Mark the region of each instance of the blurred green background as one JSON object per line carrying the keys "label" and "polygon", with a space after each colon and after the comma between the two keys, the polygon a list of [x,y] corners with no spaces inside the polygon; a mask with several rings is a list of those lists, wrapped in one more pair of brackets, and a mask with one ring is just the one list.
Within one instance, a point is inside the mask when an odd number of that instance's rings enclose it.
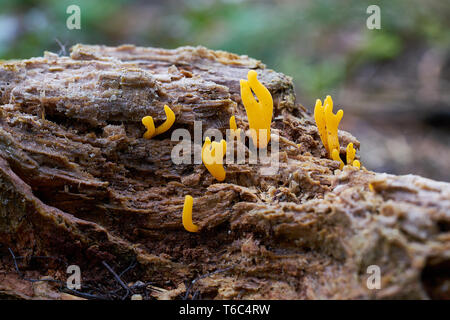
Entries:
{"label": "blurred green background", "polygon": [[[295,82],[299,102],[312,111],[315,99],[331,94],[337,106],[344,109],[345,115],[340,128],[349,131],[361,141],[360,155],[364,166],[371,170],[400,174],[414,173],[440,180],[450,181],[450,8],[448,1],[436,0],[393,0],[379,1],[349,0],[345,1],[319,0],[285,0],[263,1],[241,0],[136,1],[54,0],[35,1],[0,0],[0,59],[11,59],[41,56],[44,50],[68,54],[68,48],[77,43],[116,45],[126,43],[144,46],[173,48],[184,45],[199,45],[248,55],[263,61],[268,67],[292,76]],[[75,4],[81,7],[81,30],[66,29],[67,6]],[[377,4],[381,10],[381,30],[369,30],[366,26],[367,6]],[[65,53],[58,42],[66,47]]]}

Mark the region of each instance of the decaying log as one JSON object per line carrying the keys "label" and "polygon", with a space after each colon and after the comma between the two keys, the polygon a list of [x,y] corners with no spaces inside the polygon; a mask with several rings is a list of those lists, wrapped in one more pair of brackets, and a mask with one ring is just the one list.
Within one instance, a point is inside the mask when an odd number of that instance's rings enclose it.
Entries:
{"label": "decaying log", "polygon": [[[160,289],[164,294],[151,295],[173,298],[194,297],[238,299],[397,298],[450,298],[450,185],[416,176],[393,176],[347,166],[341,171],[337,162],[327,159],[311,115],[296,100],[291,77],[266,69],[262,63],[250,58],[202,48],[186,47],[170,50],[129,46],[114,47],[75,45],[69,58],[45,52],[44,57],[0,63],[0,250],[2,257],[0,266],[7,275],[0,279],[0,294],[23,298],[43,297],[27,287],[7,264],[13,265],[8,248],[29,262],[36,256],[54,256],[64,263],[37,264],[34,276],[51,276],[62,281],[66,278],[64,265],[78,264],[84,278],[110,285],[114,281],[102,261],[120,270],[137,261],[129,277]],[[249,69],[255,69],[261,82],[270,90],[274,99],[273,131],[280,134],[280,167],[276,174],[265,176],[260,173],[260,164],[228,164],[226,181],[218,184],[201,163],[176,165],[171,161],[171,150],[179,142],[171,141],[170,131],[185,127],[194,138],[194,120],[202,121],[203,129],[215,128],[225,132],[230,116],[236,115],[238,127],[249,129],[239,92],[239,79],[245,79]],[[165,119],[163,107],[166,103],[175,111],[177,121],[169,132],[149,140],[143,139],[142,117],[152,115],[158,124]],[[182,227],[181,214],[186,193],[194,197],[194,222],[201,228],[199,233],[189,233]],[[369,289],[367,267],[377,265],[381,272],[381,289]],[[341,147],[351,141],[358,148],[360,143],[347,132],[339,131]],[[56,293],[45,297],[57,299],[65,297]]]}

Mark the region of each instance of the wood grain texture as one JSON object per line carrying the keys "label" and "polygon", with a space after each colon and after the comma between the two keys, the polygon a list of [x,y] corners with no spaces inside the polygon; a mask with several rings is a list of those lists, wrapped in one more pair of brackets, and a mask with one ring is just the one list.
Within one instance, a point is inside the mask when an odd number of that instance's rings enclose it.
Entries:
{"label": "wood grain texture", "polygon": [[[450,298],[448,266],[450,262],[450,185],[415,176],[394,176],[346,166],[341,172],[338,163],[327,159],[311,115],[296,101],[291,78],[266,68],[258,60],[200,47],[184,47],[172,50],[127,46],[114,47],[75,45],[69,58],[47,53],[43,57],[0,63],[0,240],[2,252],[9,247],[22,256],[54,255],[67,263],[80,265],[84,278],[100,278],[106,274],[101,262],[123,268],[136,259],[139,265],[133,270],[134,280],[151,281],[160,288],[181,290],[180,285],[215,270],[226,269],[197,281],[195,287],[203,298],[251,299]],[[257,70],[260,81],[272,92],[274,100],[273,131],[280,134],[280,168],[276,174],[269,176],[260,175],[261,164],[226,165],[227,179],[217,184],[202,164],[175,165],[169,156],[177,142],[170,141],[170,131],[150,140],[143,139],[142,116],[153,116],[157,124],[166,119],[162,107],[167,103],[177,115],[173,129],[186,127],[193,135],[193,120],[202,121],[203,128],[227,129],[230,116],[236,115],[238,128],[249,129],[239,94],[239,83],[250,69]],[[194,196],[194,220],[201,232],[193,234],[184,230],[180,219],[185,194]],[[382,273],[382,290],[369,290],[366,285],[367,266],[379,265]],[[358,149],[359,143],[351,134],[340,130],[341,154],[350,141]],[[57,266],[37,270],[42,275],[52,274],[64,280],[64,273],[56,275]],[[9,283],[8,294],[18,297],[33,297],[29,288],[12,293]]]}

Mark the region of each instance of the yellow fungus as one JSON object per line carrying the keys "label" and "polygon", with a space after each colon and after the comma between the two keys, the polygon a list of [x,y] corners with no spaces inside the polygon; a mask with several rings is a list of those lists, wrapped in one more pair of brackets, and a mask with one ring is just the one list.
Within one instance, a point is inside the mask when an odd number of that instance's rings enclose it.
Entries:
{"label": "yellow fungus", "polygon": [[356,152],[356,151],[353,146],[353,143],[349,143],[347,146],[346,151],[346,161],[347,165],[351,165],[353,162]]}
{"label": "yellow fungus", "polygon": [[142,123],[147,129],[147,131],[145,132],[143,137],[146,139],[149,139],[154,136],[155,130],[154,122],[152,117],[151,116],[147,116],[143,118],[142,119]]}
{"label": "yellow fungus", "polygon": [[375,191],[373,186],[372,183],[369,183],[368,187],[369,185],[369,190],[373,192]]}
{"label": "yellow fungus", "polygon": [[185,229],[190,232],[198,232],[198,226],[194,225],[192,219],[193,199],[193,197],[189,195],[186,195],[182,214],[182,223]]}
{"label": "yellow fungus", "polygon": [[237,130],[237,124],[236,126],[235,116],[231,116],[229,121],[230,125],[230,129],[233,130]]}
{"label": "yellow fungus", "polygon": [[328,147],[328,142],[325,118],[325,107],[322,103],[320,99],[316,99],[316,104],[314,110],[314,116],[316,124],[318,129],[319,135],[326,150],[329,155],[330,151]]}
{"label": "yellow fungus", "polygon": [[171,108],[166,105],[165,104],[164,109],[166,116],[166,121],[158,127],[155,130],[155,135],[158,135],[163,133],[170,129],[173,124],[175,121],[175,114],[171,109]]}
{"label": "yellow fungus", "polygon": [[333,159],[332,154],[334,149],[340,150],[338,135],[338,127],[341,120],[343,116],[343,110],[339,110],[336,114],[333,114],[333,102],[332,97],[328,95],[324,101],[323,106],[320,99],[317,99],[314,111],[314,116],[320,137],[325,148],[329,156]]}
{"label": "yellow fungus", "polygon": [[207,137],[203,146],[202,151],[202,160],[205,166],[210,173],[219,181],[225,180],[226,172],[223,166],[223,158],[226,153],[226,141],[222,139],[220,143],[215,141],[211,143],[210,137]]}
{"label": "yellow fungus", "polygon": [[[251,129],[251,137],[254,144],[260,148],[265,148],[270,141],[270,129],[273,113],[273,99],[268,89],[258,81],[256,71],[250,70],[247,75],[248,80],[240,80],[241,98],[246,111],[250,129]],[[258,101],[254,98],[252,90],[258,99]]]}
{"label": "yellow fungus", "polygon": [[230,128],[234,138],[234,136],[237,136],[239,140],[240,137],[240,133],[241,129],[238,129],[236,123],[235,116],[231,116],[229,122]]}
{"label": "yellow fungus", "polygon": [[175,115],[171,108],[166,105],[165,104],[164,109],[166,116],[166,121],[159,126],[160,127],[155,128],[153,119],[151,116],[147,116],[142,119],[143,126],[144,125],[147,129],[147,131],[145,132],[143,137],[146,139],[150,139],[155,136],[163,133],[170,129],[173,124],[175,121]]}
{"label": "yellow fungus", "polygon": [[338,149],[333,149],[332,154],[332,160],[339,161],[340,163],[340,169],[342,170],[344,166],[344,163],[341,158],[340,158]]}
{"label": "yellow fungus", "polygon": [[337,149],[339,151],[340,149],[338,137],[338,127],[344,113],[342,109],[335,114],[333,114],[333,102],[331,96],[327,96],[324,103],[325,105],[325,112],[324,110],[325,115],[327,134],[327,141],[329,150]]}
{"label": "yellow fungus", "polygon": [[356,152],[356,151],[353,146],[353,143],[349,143],[347,146],[346,153],[346,161],[347,165],[351,165],[358,168],[359,170],[360,166],[360,162],[358,160],[354,160],[354,159]]}

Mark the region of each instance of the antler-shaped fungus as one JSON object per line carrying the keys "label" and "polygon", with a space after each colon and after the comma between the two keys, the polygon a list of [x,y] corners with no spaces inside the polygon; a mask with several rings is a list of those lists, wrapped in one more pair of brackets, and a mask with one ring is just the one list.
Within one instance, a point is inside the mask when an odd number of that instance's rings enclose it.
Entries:
{"label": "antler-shaped fungus", "polygon": [[349,143],[347,146],[346,151],[347,151],[346,155],[346,159],[347,165],[352,165],[355,167],[360,168],[360,163],[358,160],[354,160],[354,159],[356,152],[356,151],[353,146],[353,143]]}
{"label": "antler-shaped fungus", "polygon": [[324,102],[325,106],[324,110],[324,114],[326,123],[327,135],[327,140],[329,149],[332,153],[335,148],[339,152],[340,149],[338,135],[338,127],[344,113],[341,108],[336,114],[333,114],[333,102],[331,96],[327,96]]}
{"label": "antler-shaped fungus", "polygon": [[[241,98],[245,108],[250,127],[252,140],[255,145],[260,148],[265,148],[270,140],[270,126],[272,121],[273,109],[273,99],[268,89],[258,81],[256,71],[250,70],[247,75],[248,81],[244,80],[240,80]],[[258,99],[257,102],[253,95],[252,89]]]}
{"label": "antler-shaped fungus", "polygon": [[343,168],[344,164],[339,155],[340,151],[340,148],[338,136],[338,127],[344,113],[341,108],[336,114],[333,114],[333,102],[331,96],[328,95],[324,101],[323,107],[320,99],[317,99],[314,111],[314,116],[321,140],[327,152],[331,159],[335,160],[340,162],[340,168]]}
{"label": "antler-shaped fungus", "polygon": [[202,151],[202,160],[205,166],[210,173],[219,181],[225,180],[226,172],[223,166],[223,158],[226,153],[226,141],[222,139],[220,143],[215,141],[211,143],[210,137],[207,137],[203,146]]}
{"label": "antler-shaped fungus", "polygon": [[320,99],[316,99],[316,105],[314,111],[314,116],[321,140],[329,155],[331,158],[333,155],[333,150],[336,149],[339,153],[338,127],[344,113],[341,108],[336,114],[333,114],[333,102],[331,96],[328,95],[324,101],[323,107]]}
{"label": "antler-shaped fungus", "polygon": [[314,111],[314,116],[315,120],[321,140],[328,154],[331,154],[328,145],[327,130],[326,126],[325,113],[325,107],[322,103],[320,99],[317,99]]}

